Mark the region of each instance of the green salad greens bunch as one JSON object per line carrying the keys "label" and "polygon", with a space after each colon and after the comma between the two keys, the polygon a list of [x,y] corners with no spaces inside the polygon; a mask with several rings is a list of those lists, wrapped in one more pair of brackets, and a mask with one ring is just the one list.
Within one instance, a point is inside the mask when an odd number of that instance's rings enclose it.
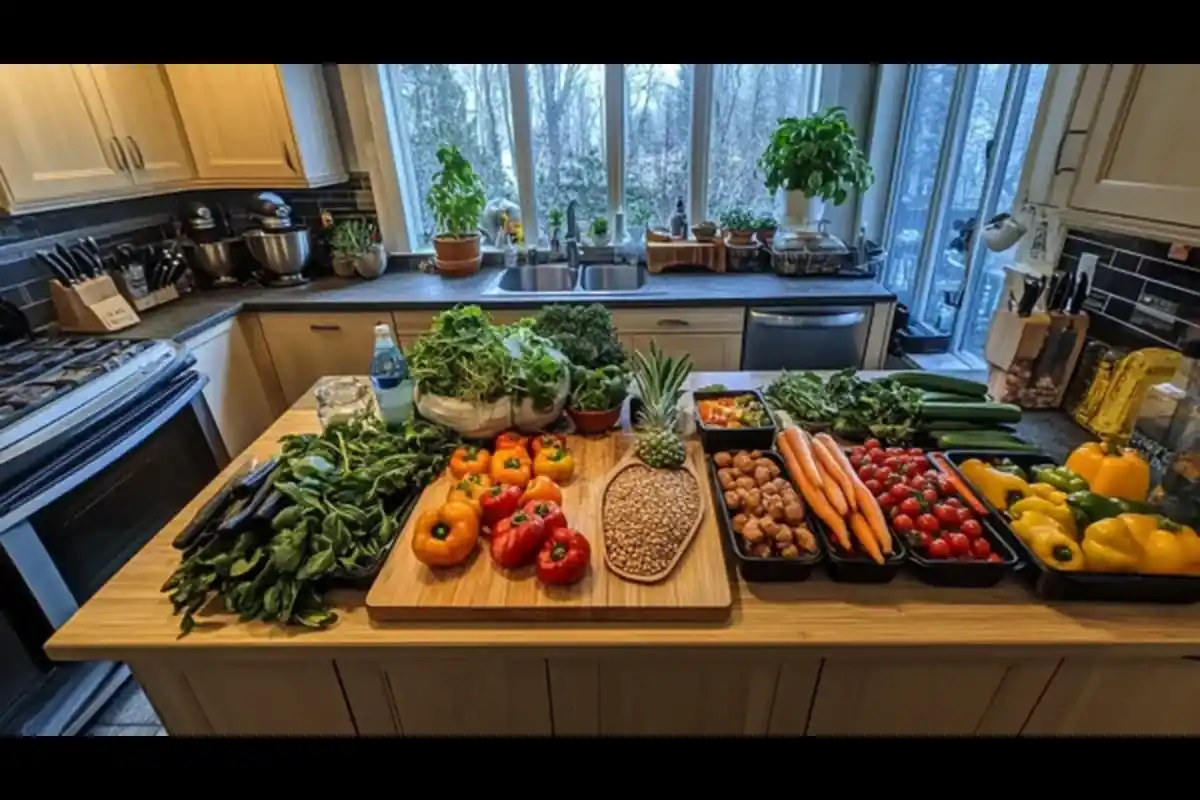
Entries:
{"label": "green salad greens bunch", "polygon": [[430,332],[419,338],[407,353],[411,372],[422,392],[474,402],[490,402],[507,395],[513,383],[514,369],[513,359],[505,345],[502,328],[492,324],[487,314],[477,306],[455,306],[434,317]]}
{"label": "green salad greens bunch", "polygon": [[848,368],[832,375],[826,382],[813,372],[794,373],[785,371],[765,388],[763,394],[770,407],[787,412],[796,422],[811,427],[828,427],[841,436],[852,439],[874,437],[890,441],[906,441],[911,439],[917,429],[923,398],[923,391],[891,381],[868,381],[858,378],[854,368]]}
{"label": "green salad greens bunch", "polygon": [[544,307],[537,315],[535,326],[537,332],[551,340],[556,348],[575,366],[596,369],[611,365],[625,365],[626,355],[617,337],[610,313],[603,305],[593,303],[588,305],[553,305]]}
{"label": "green salad greens bunch", "polygon": [[572,393],[569,402],[571,408],[581,411],[608,411],[620,405],[627,395],[628,374],[620,365],[609,365],[597,369],[575,366],[572,371]]}

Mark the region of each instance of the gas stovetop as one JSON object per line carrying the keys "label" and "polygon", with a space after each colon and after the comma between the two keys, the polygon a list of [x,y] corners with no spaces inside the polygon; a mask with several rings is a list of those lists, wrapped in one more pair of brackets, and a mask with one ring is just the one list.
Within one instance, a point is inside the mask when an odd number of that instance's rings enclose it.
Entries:
{"label": "gas stovetop", "polygon": [[154,341],[109,340],[75,337],[14,341],[0,347],[0,430],[68,393],[107,373],[114,371],[151,347]]}

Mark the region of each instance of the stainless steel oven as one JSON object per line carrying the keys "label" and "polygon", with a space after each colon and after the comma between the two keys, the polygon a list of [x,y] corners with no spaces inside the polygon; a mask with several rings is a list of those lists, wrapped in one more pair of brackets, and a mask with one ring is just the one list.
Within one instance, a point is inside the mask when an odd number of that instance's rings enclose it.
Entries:
{"label": "stainless steel oven", "polygon": [[185,368],[127,396],[92,422],[71,432],[39,467],[9,480],[0,496],[0,732],[19,735],[69,735],[79,731],[129,675],[125,666],[108,662],[53,664],[42,651],[47,638],[110,578],[217,473],[227,460],[201,392],[208,378]]}

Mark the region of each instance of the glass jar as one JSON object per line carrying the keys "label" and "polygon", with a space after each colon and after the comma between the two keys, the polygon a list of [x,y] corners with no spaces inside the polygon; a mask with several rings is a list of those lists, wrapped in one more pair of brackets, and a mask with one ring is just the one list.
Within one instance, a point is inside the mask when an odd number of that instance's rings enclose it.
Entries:
{"label": "glass jar", "polygon": [[337,423],[348,421],[357,415],[373,410],[373,403],[370,389],[366,383],[355,377],[323,378],[314,389],[317,405],[317,413],[323,429]]}

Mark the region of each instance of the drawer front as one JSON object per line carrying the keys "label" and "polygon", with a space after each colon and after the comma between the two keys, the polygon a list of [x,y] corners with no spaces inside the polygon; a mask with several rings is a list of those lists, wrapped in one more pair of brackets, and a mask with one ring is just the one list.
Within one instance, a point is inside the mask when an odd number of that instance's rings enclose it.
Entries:
{"label": "drawer front", "polygon": [[692,331],[707,333],[723,332],[740,333],[743,328],[745,309],[741,307],[731,308],[693,309],[677,308],[618,309],[611,312],[614,324],[620,334],[637,333],[685,333]]}
{"label": "drawer front", "polygon": [[364,375],[369,372],[375,323],[391,321],[388,313],[365,312],[350,314],[299,314],[285,313],[260,315],[264,335],[279,379],[285,402],[290,405],[310,389],[319,378],[329,375]]}

